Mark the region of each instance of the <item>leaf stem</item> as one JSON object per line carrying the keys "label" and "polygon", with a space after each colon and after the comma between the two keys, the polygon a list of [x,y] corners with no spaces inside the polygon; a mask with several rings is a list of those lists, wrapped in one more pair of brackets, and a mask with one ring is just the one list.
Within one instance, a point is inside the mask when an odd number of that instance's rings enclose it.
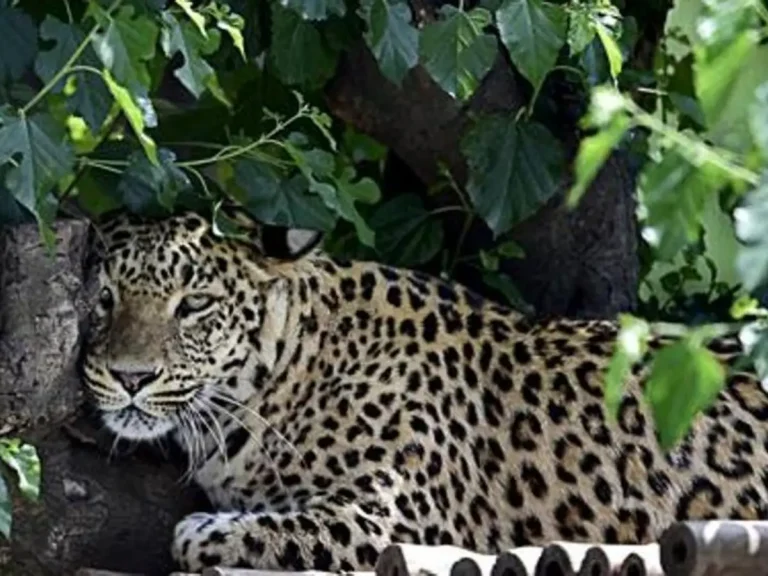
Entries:
{"label": "leaf stem", "polygon": [[[74,51],[62,67],[43,87],[35,96],[20,109],[20,115],[24,116],[48,94],[55,86],[58,82],[68,74],[75,63],[87,48],[93,38],[100,28],[97,22],[91,29],[83,40]],[[108,15],[120,4],[122,0],[116,0],[107,10]]]}
{"label": "leaf stem", "polygon": [[64,4],[67,15],[69,25],[70,24],[74,23],[73,15],[70,4],[69,5],[69,0],[64,0]]}
{"label": "leaf stem", "polygon": [[278,141],[274,140],[274,137],[296,121],[305,116],[306,110],[303,105],[297,113],[283,122],[277,122],[273,129],[255,141],[245,146],[237,147],[225,147],[217,153],[209,157],[196,160],[191,160],[177,163],[177,166],[184,168],[203,166],[219,161],[232,159],[250,152],[257,148],[269,143],[283,145]]}
{"label": "leaf stem", "polygon": [[644,111],[631,100],[624,97],[625,107],[637,123],[660,134],[670,142],[679,148],[680,152],[693,164],[697,165],[701,162],[709,163],[727,172],[733,177],[744,181],[754,186],[759,182],[759,175],[753,171],[731,160],[731,155],[728,151],[710,146],[681,132],[670,128],[662,121]]}
{"label": "leaf stem", "polygon": [[455,206],[447,206],[435,209],[430,212],[430,216],[435,216],[447,213],[466,213],[466,209],[462,206],[458,206],[454,205]]}

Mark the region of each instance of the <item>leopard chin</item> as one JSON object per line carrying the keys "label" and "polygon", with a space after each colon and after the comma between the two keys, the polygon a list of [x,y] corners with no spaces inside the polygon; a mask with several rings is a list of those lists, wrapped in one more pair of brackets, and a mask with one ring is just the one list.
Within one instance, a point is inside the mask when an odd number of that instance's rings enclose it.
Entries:
{"label": "leopard chin", "polygon": [[132,441],[151,441],[166,436],[175,429],[173,422],[168,418],[154,416],[134,406],[129,406],[119,410],[106,412],[102,412],[102,419],[107,428],[120,438]]}

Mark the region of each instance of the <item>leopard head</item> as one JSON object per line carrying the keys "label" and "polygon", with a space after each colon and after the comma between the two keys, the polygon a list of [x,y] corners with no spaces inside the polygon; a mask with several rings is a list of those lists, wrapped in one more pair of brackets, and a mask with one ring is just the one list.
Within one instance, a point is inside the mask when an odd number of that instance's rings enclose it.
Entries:
{"label": "leopard head", "polygon": [[238,401],[234,391],[255,374],[270,346],[270,316],[266,311],[280,302],[280,284],[298,257],[310,252],[320,235],[305,231],[291,231],[284,235],[281,258],[266,255],[264,227],[240,215],[238,224],[247,224],[245,236],[235,238],[218,235],[207,220],[193,213],[158,221],[142,221],[121,215],[100,227],[99,234],[104,250],[97,274],[98,278],[83,355],[82,377],[107,427],[120,437],[136,440],[159,438],[186,422],[193,411],[205,410],[208,400],[226,397]]}

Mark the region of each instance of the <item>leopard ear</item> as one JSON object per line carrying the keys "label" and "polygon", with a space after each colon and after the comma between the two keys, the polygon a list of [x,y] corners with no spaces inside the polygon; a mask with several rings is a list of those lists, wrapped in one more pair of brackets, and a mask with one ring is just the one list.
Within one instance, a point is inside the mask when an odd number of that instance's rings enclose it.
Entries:
{"label": "leopard ear", "polygon": [[261,237],[264,253],[270,257],[289,260],[297,260],[311,252],[322,242],[323,234],[317,230],[264,226]]}
{"label": "leopard ear", "polygon": [[245,240],[256,247],[265,256],[278,259],[291,260],[300,259],[318,246],[323,238],[323,234],[315,230],[296,228],[265,224],[256,220],[240,206],[222,205],[219,210],[238,228],[240,240]]}

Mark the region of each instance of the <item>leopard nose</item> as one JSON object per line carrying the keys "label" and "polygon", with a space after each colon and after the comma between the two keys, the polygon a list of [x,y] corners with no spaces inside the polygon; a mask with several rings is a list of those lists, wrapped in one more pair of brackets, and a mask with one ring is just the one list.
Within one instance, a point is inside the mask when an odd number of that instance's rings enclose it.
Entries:
{"label": "leopard nose", "polygon": [[137,393],[143,388],[157,379],[160,376],[161,370],[147,371],[127,371],[110,369],[109,372],[123,387],[128,393],[133,394]]}

